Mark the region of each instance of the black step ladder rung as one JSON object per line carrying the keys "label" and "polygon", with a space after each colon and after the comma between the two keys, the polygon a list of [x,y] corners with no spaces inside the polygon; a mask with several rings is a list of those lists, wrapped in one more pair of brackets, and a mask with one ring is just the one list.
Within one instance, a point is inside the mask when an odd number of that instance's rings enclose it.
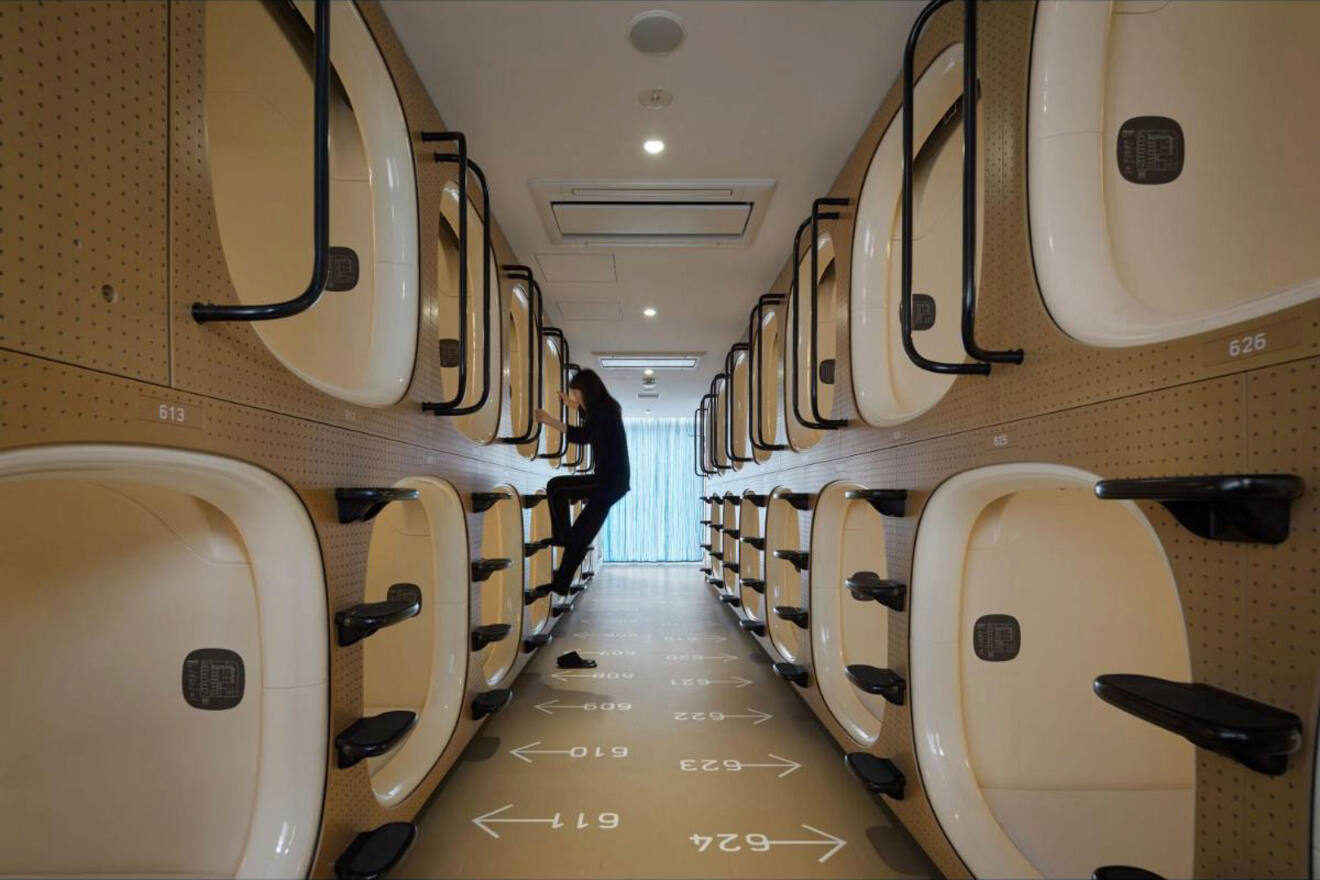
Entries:
{"label": "black step ladder rung", "polygon": [[513,497],[506,492],[475,492],[470,495],[473,513],[481,513],[487,511],[500,501]]}
{"label": "black step ladder rung", "polygon": [[548,496],[544,494],[531,494],[522,496],[521,502],[523,509],[533,509],[542,502],[546,500]]}
{"label": "black step ladder rung", "polygon": [[773,552],[773,556],[777,559],[789,562],[799,573],[808,570],[810,561],[810,555],[808,551],[779,549]]}
{"label": "black step ladder rung", "polygon": [[743,499],[751,503],[758,508],[764,508],[768,501],[768,496],[761,494],[750,494],[744,494]]}
{"label": "black step ladder rung", "polygon": [[809,624],[809,614],[806,608],[791,606],[776,606],[772,609],[779,618],[790,622],[802,629],[806,629]]}
{"label": "black step ladder rung", "polygon": [[552,617],[558,617],[566,613],[571,613],[574,609],[573,602],[563,602],[554,604],[551,606],[550,613]]}
{"label": "black step ladder rung", "polygon": [[740,582],[743,587],[750,589],[759,594],[765,594],[765,585],[764,580],[756,578],[741,578]]}
{"label": "black step ladder rung", "polygon": [[743,619],[738,621],[740,628],[757,636],[764,636],[766,631],[764,623],[760,621],[752,619]]}
{"label": "black step ladder rung", "polygon": [[905,788],[905,776],[891,760],[862,752],[856,752],[845,755],[845,762],[850,771],[861,781],[868,792],[882,794],[897,800],[903,800]]}
{"label": "black step ladder rung", "polygon": [[907,489],[861,489],[845,491],[845,498],[849,500],[865,500],[881,515],[891,517],[903,517],[906,511]]}
{"label": "black step ladder rung", "polygon": [[741,540],[755,549],[763,551],[765,547],[765,538],[762,536],[743,536]]}
{"label": "black step ladder rung", "polygon": [[[418,615],[421,609],[420,590],[418,595],[400,599],[387,599],[383,601],[359,604],[335,613],[334,620],[338,645],[344,648],[370,636],[379,630],[402,622]],[[416,587],[410,584],[396,584],[389,589],[393,593],[395,587],[403,586]]]}
{"label": "black step ladder rung", "polygon": [[470,707],[472,720],[480,720],[485,717],[496,713],[505,707],[511,700],[514,692],[508,688],[499,688],[480,693],[472,700]]}
{"label": "black step ladder rung", "polygon": [[417,826],[408,822],[392,822],[380,826],[371,831],[359,833],[334,863],[334,872],[337,880],[382,880],[402,859],[417,837]]}
{"label": "black step ladder rung", "polygon": [[805,512],[809,511],[813,508],[815,501],[815,495],[808,493],[785,493],[774,497],[782,499],[795,509]]}
{"label": "black step ladder rung", "polygon": [[474,653],[481,650],[490,644],[504,640],[510,633],[513,625],[506,623],[497,623],[475,627],[471,633],[471,649]]}
{"label": "black step ladder rung", "polygon": [[845,586],[857,601],[875,601],[895,611],[904,611],[907,586],[900,582],[883,578],[878,573],[871,571],[860,571],[845,579]]}
{"label": "black step ladder rung", "polygon": [[342,769],[354,766],[364,759],[383,755],[398,745],[414,726],[417,720],[417,713],[405,710],[394,710],[359,719],[335,737],[335,749],[337,757],[337,766]]}
{"label": "black step ladder rung", "polygon": [[861,664],[845,666],[845,675],[857,688],[867,693],[881,696],[890,703],[896,705],[904,705],[906,690],[906,680],[892,670]]}
{"label": "black step ladder rung", "polygon": [[1222,474],[1218,475],[1154,478],[1101,480],[1093,487],[1096,497],[1105,500],[1145,500],[1160,502],[1184,528],[1203,538],[1220,541],[1277,544],[1283,543],[1290,534],[1291,503],[1301,496],[1305,487],[1300,477],[1290,474]]}
{"label": "black step ladder rung", "polygon": [[735,594],[721,594],[718,598],[721,603],[735,607],[741,607],[742,603],[740,598]]}
{"label": "black step ladder rung", "polygon": [[1302,744],[1302,721],[1296,714],[1202,683],[1177,682],[1138,674],[1111,674],[1098,676],[1093,683],[1094,692],[1103,700],[1143,720],[1184,737],[1195,745],[1230,758],[1257,772],[1268,775],[1280,775],[1287,769],[1287,756],[1296,752]]}
{"label": "black step ladder rung", "polygon": [[773,664],[773,671],[781,678],[805,689],[809,682],[809,670],[803,665],[786,662],[777,662]]}
{"label": "black step ladder rung", "polygon": [[418,500],[420,496],[419,490],[415,489],[388,487],[381,488],[359,487],[336,488],[334,493],[337,504],[338,521],[342,524],[371,521],[388,504],[395,501]]}
{"label": "black step ladder rung", "polygon": [[470,566],[471,578],[474,583],[484,582],[497,572],[509,569],[512,565],[512,560],[508,558],[486,558],[472,561]]}
{"label": "black step ladder rung", "polygon": [[530,653],[538,649],[546,646],[550,644],[553,638],[553,634],[549,633],[537,633],[523,639],[523,649],[525,653]]}

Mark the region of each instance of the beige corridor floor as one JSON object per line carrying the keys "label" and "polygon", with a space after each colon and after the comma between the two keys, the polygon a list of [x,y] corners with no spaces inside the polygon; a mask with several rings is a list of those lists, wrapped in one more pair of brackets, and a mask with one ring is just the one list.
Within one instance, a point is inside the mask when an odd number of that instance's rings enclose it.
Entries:
{"label": "beige corridor floor", "polygon": [[[764,653],[716,600],[694,564],[604,567],[558,628],[554,640],[513,683],[514,700],[482,730],[419,818],[419,838],[393,877],[512,878],[616,877],[861,878],[939,876],[895,819],[848,774],[840,750],[788,683],[775,677]],[[558,670],[554,658],[574,648],[599,663],[596,670]]]}

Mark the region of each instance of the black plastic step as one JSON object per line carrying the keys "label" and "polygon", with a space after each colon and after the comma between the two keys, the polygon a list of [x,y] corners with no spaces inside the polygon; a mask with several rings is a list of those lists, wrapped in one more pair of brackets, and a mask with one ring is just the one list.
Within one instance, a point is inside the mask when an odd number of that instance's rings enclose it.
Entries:
{"label": "black plastic step", "polygon": [[740,539],[747,544],[758,550],[764,550],[765,546],[765,538],[762,536],[745,536]]}
{"label": "black plastic step", "polygon": [[764,636],[766,632],[764,623],[760,621],[748,619],[743,619],[738,621],[739,626],[744,630],[749,632],[757,636]]}
{"label": "black plastic step", "polygon": [[416,712],[404,710],[395,710],[359,719],[335,737],[335,747],[338,767],[342,769],[350,767],[367,758],[379,756],[393,749],[414,726],[417,720]]}
{"label": "black plastic step", "polygon": [[699,524],[703,526],[708,526],[712,525],[712,521],[707,519],[699,520]]}
{"label": "black plastic step", "polygon": [[1277,544],[1284,542],[1289,535],[1291,503],[1304,492],[1304,482],[1293,474],[1231,474],[1181,477],[1101,480],[1094,487],[1096,498],[1158,501],[1188,530],[1199,536],[1210,540]]}
{"label": "black plastic step", "polygon": [[495,714],[507,705],[513,697],[513,689],[505,688],[500,688],[479,693],[472,701],[470,707],[472,720],[479,720],[489,715]]}
{"label": "black plastic step", "polygon": [[359,833],[334,863],[335,876],[339,880],[382,880],[402,859],[417,837],[417,826],[408,822],[393,822],[382,825],[371,831]]}
{"label": "black plastic step", "polygon": [[800,511],[810,511],[814,505],[815,501],[815,495],[808,493],[785,493],[777,497],[787,502],[791,506]]}
{"label": "black plastic step", "polygon": [[531,494],[522,496],[521,504],[524,509],[533,509],[542,502],[547,500],[548,496],[543,494]]}
{"label": "black plastic step", "polygon": [[594,660],[583,658],[578,651],[574,650],[565,653],[556,658],[556,663],[559,668],[568,668],[572,669],[593,668],[597,668],[597,662]]}
{"label": "black plastic step", "polygon": [[897,581],[881,578],[878,573],[871,571],[860,571],[847,578],[844,584],[854,598],[860,601],[873,600],[895,611],[903,611],[905,607],[906,585]]}
{"label": "black plastic step", "polygon": [[479,583],[488,580],[493,574],[511,568],[512,560],[508,558],[490,558],[471,561],[471,578],[474,583]]}
{"label": "black plastic step", "polygon": [[705,575],[709,576],[713,574],[712,568],[708,567],[703,567],[698,570]]}
{"label": "black plastic step", "polygon": [[768,496],[761,494],[749,494],[744,494],[743,499],[751,503],[758,508],[764,508],[768,502]]}
{"label": "black plastic step", "polygon": [[592,570],[585,570],[580,573],[584,582],[588,582],[594,578],[595,572]]}
{"label": "black plastic step", "polygon": [[845,762],[850,771],[861,781],[868,792],[883,794],[897,800],[903,800],[905,788],[905,776],[890,759],[884,758],[861,752],[845,754]]}
{"label": "black plastic step", "polygon": [[1094,692],[1103,700],[1137,717],[1184,737],[1195,745],[1228,757],[1255,771],[1268,775],[1280,775],[1287,769],[1287,756],[1297,751],[1302,743],[1302,721],[1297,715],[1206,684],[1178,682],[1138,674],[1110,674],[1099,676],[1093,683]]}
{"label": "black plastic step", "polygon": [[719,597],[719,601],[727,605],[734,607],[741,607],[741,599],[737,595],[729,594],[721,594]]}
{"label": "black plastic step", "polygon": [[740,563],[736,562],[724,562],[724,569],[735,573],[736,574],[740,572]]}
{"label": "black plastic step", "polygon": [[539,648],[544,647],[551,643],[554,634],[548,633],[539,633],[523,639],[523,649],[525,653],[530,653]]}
{"label": "black plastic step", "polygon": [[549,593],[542,593],[538,587],[534,589],[524,590],[523,597],[524,606],[530,606],[544,597]]}
{"label": "black plastic step", "polygon": [[572,602],[564,602],[553,604],[550,609],[550,613],[552,617],[558,617],[574,610],[574,606]]}
{"label": "black plastic step", "polygon": [[394,501],[415,500],[419,499],[419,489],[392,488],[336,488],[334,493],[337,504],[338,521],[342,524],[370,521],[388,504]]}
{"label": "black plastic step", "polygon": [[765,594],[765,585],[764,580],[755,578],[740,578],[741,586],[748,588],[759,594]]}
{"label": "black plastic step", "polygon": [[1163,876],[1138,867],[1119,865],[1097,867],[1092,874],[1092,880],[1164,880]]}
{"label": "black plastic step", "polygon": [[809,567],[809,552],[798,550],[775,550],[773,554],[775,558],[790,562],[798,572],[806,571]]}
{"label": "black plastic step", "polygon": [[573,596],[578,595],[587,590],[587,586],[585,582],[580,582],[569,585],[569,595]]}
{"label": "black plastic step", "polygon": [[740,537],[741,531],[737,528],[725,528],[723,533],[727,536],[732,538],[736,540]]}
{"label": "black plastic step", "polygon": [[773,609],[775,614],[780,618],[791,622],[803,629],[807,628],[809,619],[808,610],[805,608],[790,606],[775,606]]}
{"label": "black plastic step", "polygon": [[711,543],[704,543],[700,544],[701,549],[702,549],[708,552],[713,552],[713,547]]}
{"label": "black plastic step", "polygon": [[723,533],[724,528],[722,524],[716,523],[712,523],[710,528],[717,532]]}
{"label": "black plastic step", "polygon": [[865,500],[881,515],[892,517],[901,517],[905,515],[906,509],[907,489],[863,489],[845,491],[845,498],[849,500]]}
{"label": "black plastic step", "polygon": [[500,501],[507,499],[511,497],[507,492],[475,492],[471,494],[472,509],[474,513],[481,513],[488,510]]}
{"label": "black plastic step", "polygon": [[712,557],[723,561],[724,555],[723,550],[711,550],[710,554]]}
{"label": "black plastic step", "polygon": [[890,703],[896,705],[903,705],[905,700],[906,686],[905,680],[892,670],[879,668],[870,665],[854,664],[845,667],[846,677],[859,689],[867,693],[881,696]]}
{"label": "black plastic step", "polygon": [[[420,590],[416,595],[410,595],[406,598],[359,604],[337,612],[334,617],[338,645],[344,647],[354,644],[382,629],[419,615],[421,608]],[[397,584],[393,586],[409,586],[415,589],[416,585]]]}
{"label": "black plastic step", "polygon": [[808,687],[809,677],[809,670],[803,665],[785,662],[777,662],[773,664],[774,672],[783,679],[803,688]]}
{"label": "black plastic step", "polygon": [[723,582],[721,579],[712,577],[707,577],[705,582],[709,585],[723,588]]}
{"label": "black plastic step", "polygon": [[509,635],[513,625],[505,623],[496,623],[477,627],[471,631],[471,650],[476,653],[490,644],[501,641]]}
{"label": "black plastic step", "polygon": [[533,556],[537,553],[552,546],[553,537],[547,537],[537,541],[524,543],[524,556],[529,557]]}

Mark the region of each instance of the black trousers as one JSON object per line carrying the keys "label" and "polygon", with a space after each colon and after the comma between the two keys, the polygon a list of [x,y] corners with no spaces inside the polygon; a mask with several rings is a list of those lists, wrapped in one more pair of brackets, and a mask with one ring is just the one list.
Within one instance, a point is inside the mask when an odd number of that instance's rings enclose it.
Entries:
{"label": "black trousers", "polygon": [[[623,495],[618,490],[604,485],[593,475],[574,475],[551,478],[546,487],[553,537],[564,547],[550,587],[561,594],[566,594],[576,571],[585,557],[587,549],[602,527],[610,509]],[[586,501],[585,506],[575,521],[570,524],[571,505],[577,501]]]}

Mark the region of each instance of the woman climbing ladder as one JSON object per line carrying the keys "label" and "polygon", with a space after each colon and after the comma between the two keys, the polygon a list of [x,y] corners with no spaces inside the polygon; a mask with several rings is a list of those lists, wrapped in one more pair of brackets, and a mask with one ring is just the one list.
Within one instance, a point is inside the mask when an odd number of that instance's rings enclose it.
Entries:
{"label": "woman climbing ladder", "polygon": [[[576,373],[561,398],[566,405],[584,411],[583,425],[568,426],[541,408],[535,413],[538,421],[565,434],[569,442],[591,445],[595,464],[593,473],[551,478],[547,486],[553,543],[563,548],[560,564],[549,586],[557,594],[568,596],[574,573],[585,557],[588,547],[603,525],[609,509],[630,490],[630,465],[620,405],[608,392],[597,374],[589,369]],[[571,503],[585,499],[585,507],[570,527]]]}

